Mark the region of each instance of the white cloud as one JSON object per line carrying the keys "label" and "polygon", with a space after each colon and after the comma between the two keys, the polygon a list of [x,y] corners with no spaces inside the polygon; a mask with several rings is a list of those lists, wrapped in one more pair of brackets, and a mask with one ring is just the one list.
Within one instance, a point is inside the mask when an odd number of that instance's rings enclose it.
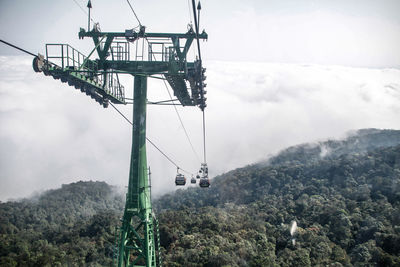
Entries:
{"label": "white cloud", "polygon": [[[262,159],[290,145],[340,136],[348,130],[360,128],[400,128],[398,116],[400,109],[400,69],[374,69],[311,65],[223,62],[206,62],[208,79],[207,138],[208,160],[211,174],[215,175]],[[127,185],[131,140],[131,128],[112,108],[104,109],[78,90],[43,75],[34,73],[31,67],[31,57],[0,57],[0,200],[25,196],[36,190],[59,187],[61,183],[67,183],[83,179],[104,180],[112,184]],[[197,171],[199,163],[192,152],[172,106],[148,106],[148,136],[182,167],[191,171]],[[148,162],[152,170],[152,187],[154,195],[174,188],[175,168],[148,144]],[[180,107],[179,111],[195,147],[201,157],[201,113],[198,108]],[[160,81],[152,79],[149,83],[149,99],[169,99],[164,86]],[[131,118],[131,106],[119,107]],[[132,80],[124,77],[124,86],[131,88]]]}
{"label": "white cloud", "polygon": [[[209,95],[209,113],[213,113],[210,129],[211,140],[215,140],[223,136],[221,144],[211,148],[209,153],[215,153],[218,162],[225,163],[215,166],[223,171],[248,163],[265,158],[267,154],[273,153],[286,146],[308,141],[338,136],[351,129],[372,127],[383,128],[400,128],[400,122],[397,115],[400,108],[400,103],[395,95],[400,94],[400,71],[393,69],[372,69],[331,66],[255,63],[238,63],[210,62],[207,67],[212,70],[208,75],[208,83],[212,84]],[[220,151],[229,151],[228,156],[222,161]]]}
{"label": "white cloud", "polygon": [[259,11],[256,7],[249,5],[232,13],[230,17],[225,17],[223,22],[216,20],[209,24],[210,44],[205,47],[206,51],[205,55],[210,55],[214,58],[226,60],[284,62],[296,63],[333,64],[352,66],[367,66],[371,67],[390,66],[399,66],[400,54],[398,47],[400,43],[400,22],[382,18],[384,17],[356,16],[327,9],[313,9],[305,12],[294,11],[283,14],[272,10],[268,13]]}
{"label": "white cloud", "polygon": [[[378,67],[387,66],[399,66],[400,58],[400,19],[397,13],[400,8],[399,0],[390,0],[378,1],[374,0],[318,1],[311,0],[291,1],[274,0],[264,1],[259,0],[237,1],[220,0],[218,1],[202,1],[201,25],[209,34],[209,40],[203,47],[203,57],[216,60],[304,63]],[[79,40],[77,34],[80,27],[87,28],[87,17],[73,1],[65,1],[61,2],[48,0],[34,1],[2,1],[0,11],[0,29],[3,39],[33,52],[44,52],[44,43],[68,43],[86,55],[93,49],[93,43],[91,39]],[[133,5],[143,24],[147,26],[147,32],[185,32],[191,16],[190,2],[171,0],[167,1],[141,1]],[[119,2],[100,0],[93,2],[92,17],[99,22],[103,31],[120,32],[138,25],[126,1]],[[0,49],[1,54],[21,52],[1,44]],[[44,12],[47,16],[36,16]]]}

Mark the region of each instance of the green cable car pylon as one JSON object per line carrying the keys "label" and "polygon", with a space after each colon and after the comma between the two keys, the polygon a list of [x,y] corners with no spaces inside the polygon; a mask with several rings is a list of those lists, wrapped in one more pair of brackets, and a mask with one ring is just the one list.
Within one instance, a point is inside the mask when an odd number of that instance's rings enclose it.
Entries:
{"label": "green cable car pylon", "polygon": [[[152,211],[146,150],[146,115],[147,93],[147,78],[156,75],[162,75],[164,79],[168,81],[181,105],[186,106],[198,106],[203,112],[206,105],[204,77],[205,70],[202,66],[200,51],[197,59],[192,62],[187,62],[187,54],[194,40],[207,39],[208,35],[204,32],[198,33],[198,23],[195,10],[195,31],[191,25],[186,33],[147,33],[144,26],[140,25],[138,29],[129,29],[122,32],[102,32],[96,23],[90,31],[90,16],[88,22],[88,32],[81,27],[78,38],[92,38],[95,47],[89,55],[85,56],[78,51],[66,44],[46,44],[46,56],[39,55],[33,59],[33,67],[36,72],[42,72],[46,75],[67,83],[89,96],[106,108],[110,102],[114,104],[127,104],[124,87],[120,83],[118,74],[129,74],[134,76],[132,136],[132,145],[128,189],[119,240],[118,266],[161,266],[161,262],[159,248],[158,223]],[[94,60],[89,58],[97,51],[98,58]],[[193,10],[195,7],[195,0],[192,0]],[[89,0],[88,7],[90,12],[91,4]]]}

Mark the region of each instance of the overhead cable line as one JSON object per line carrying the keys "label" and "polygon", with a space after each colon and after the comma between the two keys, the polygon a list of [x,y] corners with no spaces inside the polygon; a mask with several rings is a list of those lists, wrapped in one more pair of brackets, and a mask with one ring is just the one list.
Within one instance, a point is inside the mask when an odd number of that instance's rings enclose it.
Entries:
{"label": "overhead cable line", "polygon": [[26,50],[12,44],[0,39],[0,43],[1,42],[12,47],[28,54],[35,57],[38,56]]}
{"label": "overhead cable line", "polygon": [[[180,167],[167,155],[156,145],[150,139],[146,137],[146,140],[154,147],[169,161],[176,167],[188,174],[192,175],[192,173],[187,171],[184,169]],[[0,43],[1,42],[12,47],[24,52],[35,57],[36,57],[36,55],[26,50],[16,46],[12,44],[0,39]],[[109,104],[124,118],[127,122],[133,126],[132,122],[118,109],[110,102]]]}
{"label": "overhead cable line", "polygon": [[[151,144],[168,160],[175,166],[188,174],[192,175],[192,173],[187,171],[184,169],[180,167],[168,156],[159,148],[148,138],[146,136],[147,141]],[[35,57],[36,57],[36,55],[26,50],[16,46],[12,44],[0,39],[0,43],[1,42],[14,48],[24,52]],[[109,104],[123,117],[126,121],[132,125],[133,125],[131,121],[121,112],[110,102]],[[163,104],[161,103],[154,103],[155,104]],[[170,99],[173,101],[176,101],[172,99]],[[176,104],[172,102],[174,105]],[[150,104],[154,104],[152,103],[150,103]],[[171,100],[166,100],[169,101]]]}
{"label": "overhead cable line", "polygon": [[[197,7],[198,12],[198,16],[196,15],[195,0],[192,0],[193,13],[194,17],[194,21],[196,32],[197,45],[198,51],[198,55],[200,63],[200,66],[202,66],[202,61],[200,48],[199,33],[199,27],[200,15],[201,5],[199,1]],[[204,163],[206,163],[206,145],[205,126],[205,113],[204,109],[202,109],[203,117],[203,147],[204,159]],[[201,87],[204,88],[204,85],[202,80],[201,83]]]}
{"label": "overhead cable line", "polygon": [[[164,85],[171,100],[178,118],[183,129],[186,137],[190,145],[192,150],[196,157],[199,162],[201,163],[200,157],[199,156],[192,143],[185,126],[179,113],[177,109],[176,105],[173,101],[173,99],[167,84],[165,80],[163,80]],[[147,38],[145,36],[145,39],[149,45],[149,42]],[[156,55],[152,54],[153,58],[156,60],[155,56]]]}
{"label": "overhead cable line", "polygon": [[205,133],[205,113],[203,109],[202,113],[203,121],[203,146],[204,156],[203,154],[204,158],[204,163],[208,162],[206,160],[206,148]]}
{"label": "overhead cable line", "polygon": [[131,4],[129,0],[127,0],[128,4],[129,4],[130,8],[132,11],[138,22],[141,27],[142,25],[138,17]]}
{"label": "overhead cable line", "polygon": [[[189,172],[182,168],[177,164],[167,155],[154,143],[147,137],[146,136],[146,140],[162,154],[166,159],[176,167],[186,173],[190,175],[194,175],[190,172]],[[109,104],[124,118],[127,122],[133,126],[133,123],[117,108],[110,102]]]}
{"label": "overhead cable line", "polygon": [[[168,88],[167,84],[165,80],[163,80],[163,82],[165,86],[169,96],[171,100],[179,120],[184,131],[186,137],[190,145],[192,150],[196,157],[199,162],[201,162],[200,158],[193,145],[190,139],[187,131],[185,126],[184,125],[181,117],[176,107],[176,105],[173,101],[172,96]],[[138,17],[131,4],[129,0],[127,0],[128,3],[140,26],[142,26],[142,25]],[[149,46],[149,42],[146,36],[144,36],[144,38],[148,44]],[[155,55],[152,53],[153,58],[156,60]]]}
{"label": "overhead cable line", "polygon": [[[201,61],[200,43],[198,35],[199,31],[199,20],[196,13],[195,2],[195,0],[192,0],[193,10],[194,18],[194,22],[196,31],[196,35],[198,51],[199,60]],[[201,6],[199,2],[197,9],[198,9],[198,13],[200,16],[200,12]]]}
{"label": "overhead cable line", "polygon": [[[191,147],[191,148],[195,155],[198,161],[201,163],[200,157],[199,156],[192,143],[190,139],[187,131],[185,126],[184,125],[180,115],[178,111],[175,103],[173,102],[171,93],[165,80],[163,80],[164,85],[172,102],[172,106],[173,105],[179,120],[183,129],[187,139]],[[145,38],[148,44],[150,42]],[[153,54],[154,59],[155,59],[155,55]],[[198,38],[197,39],[198,41]],[[203,112],[204,114],[204,111]],[[203,121],[204,123],[204,120]],[[204,130],[204,127],[203,128]]]}
{"label": "overhead cable line", "polygon": [[[73,0],[77,6],[81,9],[82,12],[88,16],[89,16],[87,11],[75,0]],[[95,22],[91,17],[90,19],[94,24]]]}
{"label": "overhead cable line", "polygon": [[188,5],[188,9],[190,24],[191,24],[193,20],[192,19],[191,11],[190,4],[190,0],[187,0]]}
{"label": "overhead cable line", "polygon": [[[191,141],[185,126],[184,125],[180,115],[177,109],[176,104],[175,104],[167,84],[165,80],[163,80],[164,85],[171,100],[172,104],[174,107],[176,113],[183,129],[187,139],[191,147],[191,148],[195,155],[198,161],[201,163],[201,162],[200,158]],[[149,44],[149,42],[146,37],[146,40]],[[154,59],[155,59],[154,53],[153,55]]]}
{"label": "overhead cable line", "polygon": [[163,82],[165,86],[169,96],[171,100],[179,120],[186,136],[189,143],[198,161],[201,162],[200,158],[198,154],[194,148],[194,147],[190,139],[186,129],[184,125],[180,115],[177,109],[176,104],[172,101],[172,97],[165,80],[163,80]]}

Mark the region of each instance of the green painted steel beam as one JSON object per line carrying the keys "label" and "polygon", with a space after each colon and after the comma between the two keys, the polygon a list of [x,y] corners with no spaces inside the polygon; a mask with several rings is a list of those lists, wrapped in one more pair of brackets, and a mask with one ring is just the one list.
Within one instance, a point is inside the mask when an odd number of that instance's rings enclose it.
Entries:
{"label": "green painted steel beam", "polygon": [[[199,82],[202,77],[202,70],[200,62],[187,62],[187,54],[195,38],[207,40],[208,36],[205,32],[198,35],[191,29],[186,33],[146,33],[145,28],[141,27],[140,31],[127,30],[123,32],[100,32],[95,30],[87,32],[82,28],[79,33],[79,38],[92,37],[99,58],[94,61],[97,68],[96,73],[111,71],[127,73],[134,76],[134,90],[132,144],[129,181],[125,207],[120,234],[119,247],[118,266],[143,266],[150,267],[161,266],[161,262],[158,226],[157,220],[153,218],[146,155],[146,114],[147,92],[147,77],[156,74],[162,74],[171,86],[175,95],[183,106],[189,106],[200,105],[199,92],[204,88],[199,86]],[[148,60],[130,60],[129,56],[124,60],[116,60],[111,49],[112,42],[118,38],[124,38],[130,42],[134,42],[141,38],[168,39],[169,57],[159,61],[153,59],[150,53]],[[192,90],[192,95],[188,92],[187,80]],[[181,48],[181,41],[185,41],[184,46]],[[100,40],[106,39],[104,43]]]}
{"label": "green painted steel beam", "polygon": [[[142,34],[139,32],[133,32],[128,36],[128,35],[127,31],[125,32],[104,32],[92,31],[88,32],[81,28],[79,34],[79,38],[90,37],[96,37],[98,38],[103,36],[106,35],[113,38],[117,37],[121,37],[126,38],[124,37],[145,38],[171,38],[173,37],[186,39],[191,38],[196,38],[196,34],[192,31],[190,31],[186,33],[148,33],[146,32]],[[200,39],[204,39],[204,40],[208,39],[208,35],[207,33],[203,31],[198,37]]]}
{"label": "green painted steel beam", "polygon": [[188,62],[185,64],[180,64],[176,66],[171,66],[172,62],[158,61],[125,61],[109,60],[105,60],[103,67],[106,69],[111,69],[134,75],[146,75],[165,74],[169,72],[172,75],[178,75],[183,72],[187,69],[194,69],[194,62]]}
{"label": "green painted steel beam", "polygon": [[147,94],[147,76],[134,76],[134,94],[132,138],[132,144],[128,190],[125,209],[123,217],[120,236],[118,266],[144,266],[149,267],[156,266],[155,235],[153,221],[148,172],[147,164],[146,145],[146,116]]}
{"label": "green painted steel beam", "polygon": [[[147,94],[147,77],[158,74],[163,75],[173,89],[174,94],[183,106],[191,106],[198,105],[203,111],[205,106],[204,89],[203,81],[205,77],[200,58],[194,62],[187,62],[187,54],[192,44],[195,39],[208,39],[207,33],[196,34],[191,27],[187,33],[147,33],[142,26],[139,31],[127,30],[123,32],[101,32],[94,30],[87,32],[81,28],[78,38],[91,37],[95,46],[91,53],[86,57],[78,51],[65,44],[46,44],[46,61],[42,55],[34,58],[33,67],[36,72],[42,72],[46,75],[50,75],[84,92],[106,107],[109,101],[118,104],[126,104],[123,87],[119,82],[119,77],[114,83],[113,74],[124,73],[134,75],[134,80],[132,142],[128,189],[122,224],[119,235],[118,254],[118,266],[157,267],[161,265],[160,240],[157,221],[152,212],[146,149],[146,114]],[[127,42],[132,43],[141,38],[143,39],[152,38],[149,45],[161,43],[151,42],[158,37],[166,52],[162,51],[163,61],[153,60],[153,56],[157,53],[150,50],[147,60],[135,61],[130,60],[129,45],[125,57],[118,57],[115,61],[112,45],[115,40],[120,41],[123,37]],[[59,49],[59,55],[48,55],[48,45]],[[88,59],[96,51],[99,59],[94,60]],[[190,84],[191,94],[188,89],[187,83]],[[52,60],[58,62],[61,66],[56,65]],[[142,53],[141,59],[146,59]]]}
{"label": "green painted steel beam", "polygon": [[124,71],[129,73],[133,75],[142,74],[148,75],[161,74],[168,72],[169,68],[169,62],[155,61],[124,61],[108,60],[104,62],[103,68],[108,69],[112,69],[120,71]]}

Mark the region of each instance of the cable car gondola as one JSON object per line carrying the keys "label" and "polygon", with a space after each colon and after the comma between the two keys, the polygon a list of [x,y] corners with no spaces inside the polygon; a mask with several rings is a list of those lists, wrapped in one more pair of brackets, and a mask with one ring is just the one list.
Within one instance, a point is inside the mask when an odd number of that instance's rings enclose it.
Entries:
{"label": "cable car gondola", "polygon": [[208,188],[210,186],[210,182],[208,178],[201,178],[199,183],[200,187],[204,188]]}
{"label": "cable car gondola", "polygon": [[175,181],[176,186],[184,186],[186,183],[186,177],[182,174],[178,173],[176,176]]}

